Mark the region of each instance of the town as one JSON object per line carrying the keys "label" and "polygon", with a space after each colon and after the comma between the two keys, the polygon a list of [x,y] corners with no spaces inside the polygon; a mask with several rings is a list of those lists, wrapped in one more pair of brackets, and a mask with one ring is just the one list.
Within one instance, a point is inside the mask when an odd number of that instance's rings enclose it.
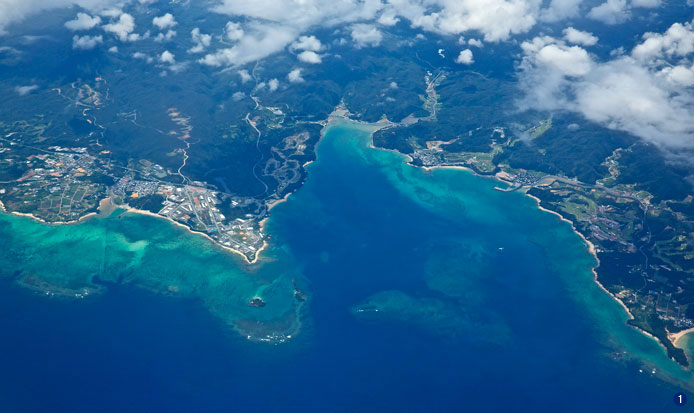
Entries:
{"label": "town", "polygon": [[[254,261],[266,240],[260,229],[260,221],[265,215],[267,208],[260,208],[261,215],[245,214],[229,218],[221,212],[222,197],[227,198],[231,209],[248,205],[250,200],[232,197],[207,188],[202,182],[192,182],[187,185],[168,183],[159,179],[168,175],[161,166],[148,162],[139,162],[139,170],[125,171],[125,176],[119,177],[114,176],[114,168],[108,161],[108,153],[102,153],[97,156],[90,155],[86,148],[71,148],[52,146],[43,151],[26,155],[27,149],[10,143],[0,146],[3,156],[0,166],[0,171],[15,170],[23,171],[17,179],[8,179],[5,175],[0,183],[0,195],[6,209],[13,212],[29,214],[40,220],[51,223],[75,221],[92,212],[96,212],[100,199],[109,198],[126,209],[145,199],[152,199],[153,213],[172,220],[208,236],[221,246],[231,249],[243,255],[250,262]],[[137,175],[145,179],[136,179]]]}

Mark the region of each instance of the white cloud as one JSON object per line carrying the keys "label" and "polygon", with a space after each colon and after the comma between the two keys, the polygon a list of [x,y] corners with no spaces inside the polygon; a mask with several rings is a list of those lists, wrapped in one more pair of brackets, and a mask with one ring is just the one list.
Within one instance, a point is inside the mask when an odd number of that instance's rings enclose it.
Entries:
{"label": "white cloud", "polygon": [[38,89],[38,85],[29,85],[25,86],[18,86],[14,89],[17,94],[21,96],[24,96]]}
{"label": "white cloud", "polygon": [[298,68],[291,71],[290,71],[287,77],[290,83],[297,83],[304,82],[304,80],[302,76],[302,70]]}
{"label": "white cloud", "polygon": [[211,35],[207,34],[202,34],[199,28],[195,28],[191,31],[191,35],[192,41],[196,44],[187,51],[190,53],[199,53],[203,52],[206,48],[210,46],[211,42]]}
{"label": "white cloud", "polygon": [[466,50],[462,50],[456,59],[457,63],[465,65],[469,65],[474,63],[473,54],[471,50],[469,49],[464,49]]}
{"label": "white cloud", "polygon": [[153,58],[144,53],[140,52],[136,52],[132,54],[132,57],[139,60],[144,60],[148,63],[152,63],[153,62]]}
{"label": "white cloud", "polygon": [[299,53],[297,57],[300,61],[311,64],[318,64],[322,63],[322,60],[321,56],[316,53],[312,51],[306,51]]}
{"label": "white cloud", "polygon": [[269,91],[273,92],[277,90],[279,86],[279,80],[275,78],[273,78],[267,82],[267,84]]}
{"label": "white cloud", "polygon": [[643,61],[650,61],[656,59],[679,57],[683,57],[688,55],[694,53],[694,31],[693,22],[683,24],[679,23],[673,24],[664,34],[652,33],[643,34],[644,42],[636,46],[632,52],[632,56]]}
{"label": "white cloud", "polygon": [[378,24],[385,26],[393,26],[397,24],[400,20],[397,16],[394,11],[388,11],[384,12],[377,20]]}
{"label": "white cloud", "polygon": [[589,18],[603,22],[603,23],[611,25],[621,23],[629,19],[631,14],[626,0],[608,0],[603,3],[591,9],[588,14]]}
{"label": "white cloud", "polygon": [[540,15],[540,19],[547,22],[556,22],[567,18],[576,17],[579,13],[579,7],[583,0],[552,0],[547,8],[543,10]]}
{"label": "white cloud", "polygon": [[103,29],[107,32],[113,33],[122,41],[132,41],[137,40],[141,37],[139,35],[133,32],[135,28],[135,24],[133,16],[127,13],[122,13],[117,20],[103,26]]}
{"label": "white cloud", "polygon": [[655,8],[660,6],[661,2],[661,0],[632,0],[632,6],[634,7],[651,8]]}
{"label": "white cloud", "polygon": [[598,43],[598,38],[592,34],[588,32],[578,30],[572,27],[569,27],[563,31],[565,40],[570,43],[586,46],[592,46]]}
{"label": "white cloud", "polygon": [[175,64],[175,56],[170,51],[166,50],[160,55],[159,60],[160,62],[165,63],[171,64]]}
{"label": "white cloud", "polygon": [[[212,0],[212,11],[244,19],[244,24],[263,23],[285,28],[299,36],[313,27],[332,27],[343,24],[365,23],[392,26],[400,20],[407,20],[411,26],[434,32],[452,35],[477,30],[486,41],[507,40],[512,34],[524,33],[531,29],[540,18],[556,20],[574,15],[575,3],[581,0],[551,0],[545,9],[543,0],[344,0]],[[121,8],[131,1],[125,0],[0,0],[0,30],[10,23],[21,20],[27,15],[54,8],[77,6],[97,12],[102,16],[116,18],[122,14]],[[168,14],[157,17],[162,29],[168,29],[176,20]],[[149,4],[153,0],[139,0],[139,4]],[[240,40],[240,36],[235,34],[235,40]],[[636,0],[642,2],[651,0]]]}
{"label": "white cloud", "polygon": [[592,60],[585,50],[577,46],[573,46],[569,47],[560,45],[550,44],[542,48],[536,55],[537,61],[547,66],[551,66],[558,70],[563,74],[567,76],[576,77],[585,75],[591,70],[592,64]]}
{"label": "white cloud", "polygon": [[118,47],[117,46],[113,46],[108,49],[108,51],[111,53],[118,53],[119,51]]}
{"label": "white cloud", "polygon": [[542,1],[532,0],[446,0],[420,1],[409,0],[400,2],[396,8],[399,14],[411,21],[412,25],[430,31],[451,35],[460,34],[471,31],[477,31],[483,34],[484,40],[492,42],[506,40],[513,34],[524,33],[531,29],[536,23],[541,12],[540,7]]}
{"label": "white cloud", "polygon": [[352,39],[355,43],[356,47],[363,47],[370,46],[374,47],[380,45],[383,37],[379,29],[372,25],[366,24],[356,24],[351,27],[351,35]]}
{"label": "white cloud", "polygon": [[[638,45],[627,55],[618,55],[606,61],[596,61],[580,46],[567,46],[563,41],[547,37],[537,38],[522,45],[525,56],[521,64],[521,86],[526,96],[520,103],[521,108],[530,108],[549,111],[560,110],[576,112],[588,119],[609,128],[628,132],[671,152],[683,149],[694,150],[694,70],[690,58],[693,51],[687,46],[681,47],[677,39],[687,39],[692,30],[690,25],[674,25],[663,34],[650,33],[644,36],[644,42]],[[644,46],[656,39],[657,46]]]}
{"label": "white cloud", "polygon": [[81,36],[75,35],[73,38],[73,49],[82,50],[89,50],[94,48],[99,44],[103,43],[103,38],[101,35],[95,36],[87,36],[89,35]]}
{"label": "white cloud", "polygon": [[266,0],[218,0],[217,6],[213,7],[214,11],[232,16],[244,16],[251,19],[264,21],[291,27],[300,32],[304,31],[313,26],[332,26],[342,23],[348,23],[363,20],[373,20],[384,7],[380,0],[290,0],[286,1]]}
{"label": "white cloud", "polygon": [[292,49],[296,50],[300,50],[317,52],[321,51],[322,47],[322,43],[315,36],[311,35],[312,36],[300,36],[298,40],[291,45]]}
{"label": "white cloud", "polygon": [[77,13],[76,18],[65,23],[65,27],[72,31],[76,31],[87,30],[91,29],[97,26],[101,23],[101,18],[98,16],[92,17],[85,13]]}
{"label": "white cloud", "polygon": [[680,66],[668,67],[664,68],[661,72],[670,82],[679,86],[685,87],[689,87],[694,86],[694,66],[688,67],[684,65],[678,65]]}
{"label": "white cloud", "polygon": [[[458,35],[470,32],[478,34],[487,42],[507,41],[513,35],[528,32],[539,21],[553,22],[577,16],[582,0],[288,0],[284,1],[268,0],[214,0],[212,11],[243,19],[244,27],[231,21],[224,33],[235,44],[205,57],[201,62],[214,66],[243,64],[283,50],[287,44],[301,43],[300,37],[317,27],[328,28],[347,24],[356,47],[377,46],[384,39],[379,27],[393,25],[402,20],[414,28],[446,35]],[[272,27],[277,41],[273,42],[258,33],[269,32],[269,28],[259,30],[258,26]],[[257,51],[246,50],[246,46],[255,45],[261,46]],[[481,47],[482,43],[474,39],[469,45]],[[297,48],[293,50],[306,50],[318,53],[319,50]],[[254,26],[253,33],[246,33],[249,26]],[[418,33],[416,38],[423,38],[422,34]],[[237,41],[245,46],[237,46]]]}
{"label": "white cloud", "polygon": [[583,76],[591,70],[593,63],[592,59],[584,49],[578,46],[569,46],[550,37],[537,37],[530,41],[522,42],[521,47],[526,55],[523,62],[524,66],[542,67],[553,73],[558,73],[563,76],[576,77]]}
{"label": "white cloud", "polygon": [[158,34],[154,39],[154,41],[159,42],[169,41],[173,39],[176,36],[177,32],[173,30],[169,30],[165,33],[158,33]]}
{"label": "white cloud", "polygon": [[61,8],[67,8],[77,6],[89,11],[99,13],[103,10],[115,4],[120,3],[120,0],[0,0],[0,35],[5,34],[6,27],[11,24],[20,22],[28,16],[45,11]]}
{"label": "white cloud", "polygon": [[200,59],[200,63],[214,67],[225,66],[239,66],[251,62],[256,61],[282,50],[296,38],[296,32],[286,27],[255,23],[250,25],[248,32],[235,44],[232,47],[219,50]]}
{"label": "white cloud", "polygon": [[177,25],[177,23],[174,17],[171,13],[167,13],[162,16],[154,17],[152,22],[154,26],[157,26],[160,30],[164,30],[173,27]]}
{"label": "white cloud", "polygon": [[483,46],[483,42],[477,39],[472,38],[467,41],[467,43],[468,45],[480,48],[484,47]]}
{"label": "white cloud", "polygon": [[226,24],[225,28],[225,32],[227,39],[234,42],[242,39],[244,35],[244,31],[239,23],[231,22],[231,21]]}
{"label": "white cloud", "polygon": [[[292,43],[314,27],[332,27],[345,24],[351,25],[350,34],[357,47],[378,46],[384,37],[377,25],[390,26],[401,20],[407,20],[412,27],[447,35],[457,35],[467,32],[477,32],[488,42],[506,41],[511,35],[528,32],[540,19],[555,21],[575,15],[580,0],[553,0],[548,2],[541,0],[328,0],[290,0],[279,2],[275,0],[216,0],[217,4],[212,10],[226,15],[245,18],[245,25],[259,25],[272,26],[276,31],[284,33],[283,40],[293,36]],[[213,65],[243,64],[282,50],[285,46],[278,41],[273,48],[266,41],[261,52],[251,52],[252,58],[241,58],[241,50],[226,49],[205,58],[203,62]],[[235,22],[233,41],[242,42],[248,35]],[[259,35],[251,34],[257,44]]]}
{"label": "white cloud", "polygon": [[119,17],[123,12],[121,8],[119,7],[110,7],[112,8],[107,8],[100,10],[99,14],[103,17],[114,18]]}
{"label": "white cloud", "polygon": [[247,83],[247,82],[252,80],[252,77],[247,70],[239,70],[238,73],[241,79],[242,84],[243,83]]}

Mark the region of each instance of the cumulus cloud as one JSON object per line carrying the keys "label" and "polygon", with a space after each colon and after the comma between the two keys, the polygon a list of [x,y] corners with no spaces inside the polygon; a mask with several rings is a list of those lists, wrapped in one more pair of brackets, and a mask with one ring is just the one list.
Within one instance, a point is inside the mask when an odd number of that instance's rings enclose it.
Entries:
{"label": "cumulus cloud", "polygon": [[694,46],[686,42],[693,34],[692,23],[674,25],[663,34],[647,33],[643,42],[634,47],[630,54],[617,55],[610,60],[600,61],[578,46],[568,46],[561,40],[548,37],[537,38],[522,44],[524,55],[521,65],[521,86],[526,96],[520,102],[521,107],[547,111],[562,110],[576,112],[588,119],[609,128],[628,132],[671,152],[679,150],[694,150],[694,69],[691,62]]}
{"label": "cumulus cloud", "polygon": [[192,41],[196,44],[187,51],[190,53],[199,53],[203,52],[206,48],[210,46],[212,37],[208,34],[201,33],[199,28],[195,28],[191,31],[191,35]]}
{"label": "cumulus cloud", "polygon": [[161,63],[174,64],[175,64],[175,58],[174,54],[167,50],[166,50],[160,55],[159,60]]}
{"label": "cumulus cloud", "polygon": [[552,0],[547,8],[543,10],[540,15],[541,20],[549,22],[556,22],[567,18],[576,17],[579,13],[579,6],[583,0]]}
{"label": "cumulus cloud", "polygon": [[634,7],[651,8],[655,8],[660,6],[661,2],[661,0],[632,0],[632,4]]}
{"label": "cumulus cloud", "polygon": [[351,27],[351,32],[350,34],[352,39],[355,43],[355,46],[359,48],[364,47],[370,46],[374,47],[380,45],[382,40],[383,36],[380,30],[376,27],[372,25],[368,24],[356,24]]}
{"label": "cumulus cloud", "polygon": [[591,9],[588,14],[589,18],[603,22],[603,23],[612,25],[624,22],[630,18],[630,11],[626,0],[608,0],[603,3]]}
{"label": "cumulus cloud", "polygon": [[257,23],[252,23],[245,34],[231,47],[219,50],[215,53],[209,54],[200,60],[200,63],[214,67],[225,66],[240,66],[250,62],[259,60],[267,56],[285,49],[296,37],[296,33],[284,27]]}
{"label": "cumulus cloud", "polygon": [[531,65],[546,68],[554,73],[558,73],[563,76],[576,77],[583,76],[591,70],[593,62],[587,51],[578,46],[569,46],[553,38],[545,36],[546,37],[537,37],[530,41],[522,42],[521,47],[526,55],[524,62],[525,65]]}
{"label": "cumulus cloud", "polygon": [[123,12],[121,8],[119,7],[110,7],[112,8],[107,8],[102,10],[99,12],[100,16],[104,17],[115,18],[119,17]]}
{"label": "cumulus cloud", "polygon": [[122,41],[132,41],[139,40],[140,36],[133,32],[135,28],[135,24],[133,16],[127,13],[122,13],[118,18],[110,23],[103,26],[103,29],[107,32],[113,33]]}
{"label": "cumulus cloud", "polygon": [[38,89],[38,85],[28,85],[24,86],[18,86],[14,89],[17,94],[21,96],[24,96]]}
{"label": "cumulus cloud", "polygon": [[[243,46],[235,46],[205,57],[204,63],[215,66],[240,64],[258,59],[281,50],[287,45],[287,41],[292,44],[301,42],[300,37],[315,27],[350,26],[350,36],[357,47],[378,46],[383,38],[380,27],[393,25],[402,20],[406,21],[414,28],[446,35],[458,35],[468,32],[478,33],[488,42],[506,41],[514,34],[527,33],[539,20],[556,21],[576,15],[581,0],[388,0],[291,0],[280,2],[273,0],[216,0],[214,11],[231,16],[244,18],[244,26],[261,25],[272,26],[278,39],[272,46],[268,41],[263,42],[261,51],[252,53],[253,58],[242,58],[239,53]],[[226,31],[232,42],[251,44],[259,42],[258,27],[250,34],[240,24],[231,22]],[[307,51],[319,52],[317,50],[303,49]]]}
{"label": "cumulus cloud", "polygon": [[291,45],[292,49],[297,50],[310,51],[317,52],[321,51],[322,47],[322,43],[315,36],[311,35],[312,36],[300,36],[298,40]]}
{"label": "cumulus cloud", "polygon": [[322,63],[322,59],[321,56],[316,53],[312,51],[304,51],[300,53],[297,56],[299,60],[305,63],[314,64],[318,64]]}
{"label": "cumulus cloud", "polygon": [[694,65],[689,67],[682,65],[671,67],[664,67],[661,73],[670,82],[679,85],[683,87],[690,87],[694,86]]}
{"label": "cumulus cloud", "polygon": [[694,53],[694,37],[693,22],[683,24],[679,23],[673,24],[664,34],[654,33],[647,33],[643,35],[644,41],[636,46],[632,51],[632,55],[636,58],[642,61],[651,61],[665,58],[682,57]]}
{"label": "cumulus cloud", "polygon": [[132,57],[139,60],[143,60],[147,62],[147,63],[151,63],[153,62],[153,58],[144,53],[140,52],[136,52],[132,54]]}
{"label": "cumulus cloud", "polygon": [[381,14],[381,15],[377,20],[378,24],[385,26],[393,26],[399,22],[400,20],[397,16],[395,12],[390,10],[388,10]]}
{"label": "cumulus cloud", "polygon": [[77,6],[82,8],[91,12],[98,12],[121,2],[118,0],[0,0],[0,35],[5,34],[7,28],[10,24],[20,22],[28,16],[49,10],[60,8],[67,8]]}
{"label": "cumulus cloud", "polygon": [[569,27],[563,31],[565,40],[570,43],[585,46],[592,46],[598,43],[598,38],[592,34],[588,32],[578,30],[572,27]]}
{"label": "cumulus cloud", "polygon": [[[528,32],[539,20],[555,21],[574,16],[580,0],[390,0],[289,0],[280,2],[275,0],[212,0],[212,11],[240,18],[247,23],[262,22],[291,31],[297,38],[312,27],[332,27],[344,24],[365,23],[391,26],[404,19],[413,27],[444,34],[455,35],[472,31],[479,32],[486,42],[507,40],[511,35]],[[127,2],[122,0],[1,0],[0,5],[0,28],[29,14],[52,8],[78,6],[91,10],[102,12],[110,7],[113,13],[107,17],[119,17],[115,12]],[[158,17],[155,24],[163,30],[174,26],[176,20],[168,13]],[[655,0],[632,0],[644,4]],[[242,35],[236,34],[232,40],[241,40]],[[140,0],[140,4],[147,4],[152,0]]]}
{"label": "cumulus cloud", "polygon": [[176,36],[177,32],[173,30],[169,30],[165,33],[158,33],[158,35],[153,39],[157,42],[171,41],[175,36]]}
{"label": "cumulus cloud", "polygon": [[103,38],[101,35],[95,36],[87,36],[89,35],[81,36],[75,35],[73,38],[73,43],[72,48],[78,50],[89,50],[94,48],[99,44],[103,43]]}
{"label": "cumulus cloud", "polygon": [[98,16],[93,17],[88,14],[79,12],[76,17],[76,18],[65,23],[65,27],[72,31],[89,30],[97,26],[101,23],[101,18]]}
{"label": "cumulus cloud", "polygon": [[319,39],[314,36],[300,36],[299,39],[290,45],[290,49],[294,51],[299,51],[297,57],[300,61],[311,64],[320,64],[322,61],[322,57],[317,52],[323,49],[323,46]]}
{"label": "cumulus cloud", "polygon": [[297,83],[304,82],[304,80],[302,76],[302,70],[298,68],[289,72],[288,76],[287,74],[287,79],[288,79],[290,83]]}
{"label": "cumulus cloud", "polygon": [[474,63],[473,54],[471,50],[469,49],[464,49],[466,50],[462,50],[456,59],[456,62],[460,64],[467,65]]}
{"label": "cumulus cloud", "polygon": [[411,21],[412,25],[429,31],[447,34],[460,34],[471,31],[476,31],[482,33],[485,41],[493,42],[507,39],[512,35],[526,32],[532,28],[538,20],[538,16],[543,12],[540,8],[542,2],[533,0],[449,0],[419,1],[409,0],[401,3],[397,9],[399,14]]}
{"label": "cumulus cloud", "polygon": [[226,24],[225,29],[225,34],[227,39],[233,42],[237,41],[243,38],[244,34],[244,31],[240,23],[230,21]]}
{"label": "cumulus cloud", "polygon": [[605,2],[592,8],[589,12],[587,16],[592,19],[600,21],[606,24],[612,25],[622,23],[631,17],[631,12],[633,8],[655,8],[661,5],[661,0],[606,0]]}
{"label": "cumulus cloud", "polygon": [[244,16],[251,19],[268,21],[303,31],[313,26],[332,26],[342,23],[348,23],[363,20],[373,20],[384,7],[380,0],[292,0],[280,2],[274,0],[218,0],[218,4],[213,7],[214,11],[232,16]]}
{"label": "cumulus cloud", "polygon": [[483,46],[483,42],[477,39],[472,38],[467,41],[467,43],[468,45],[480,48],[484,47]]}
{"label": "cumulus cloud", "polygon": [[154,17],[152,22],[154,26],[158,27],[161,31],[173,27],[177,25],[177,23],[174,17],[171,13],[167,13],[162,16]]}
{"label": "cumulus cloud", "polygon": [[247,82],[252,80],[252,77],[247,70],[239,70],[238,73],[241,79],[242,84],[243,83],[247,83]]}
{"label": "cumulus cloud", "polygon": [[272,92],[276,91],[278,89],[279,85],[279,80],[275,78],[273,78],[267,82],[268,90]]}

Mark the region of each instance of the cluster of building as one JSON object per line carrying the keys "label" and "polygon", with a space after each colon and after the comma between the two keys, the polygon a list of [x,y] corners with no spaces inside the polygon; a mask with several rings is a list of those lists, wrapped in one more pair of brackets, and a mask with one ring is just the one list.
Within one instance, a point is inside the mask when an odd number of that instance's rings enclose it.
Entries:
{"label": "cluster of building", "polygon": [[104,189],[104,184],[92,182],[89,178],[96,170],[95,158],[87,154],[86,148],[66,148],[55,146],[48,148],[52,151],[26,156],[13,155],[13,150],[8,150],[4,161],[9,164],[21,164],[25,171],[21,177],[1,184],[0,191],[4,196],[5,203],[13,210],[30,213],[47,221],[61,221],[77,219],[95,206],[97,199]]}
{"label": "cluster of building", "polygon": [[111,191],[115,194],[123,198],[127,197],[136,198],[152,195],[158,192],[159,185],[157,182],[138,180],[128,177],[123,177],[116,182],[116,184],[111,187]]}
{"label": "cluster of building", "polygon": [[[110,176],[109,168],[98,159],[88,154],[87,148],[69,148],[53,146],[46,151],[23,156],[10,147],[3,147],[5,165],[21,167],[26,172],[18,179],[0,182],[0,193],[9,210],[30,213],[51,223],[77,219],[95,208],[108,193],[132,205],[134,200],[157,195],[164,199],[162,208],[157,213],[188,226],[194,230],[205,233],[221,245],[235,250],[243,254],[250,260],[254,260],[265,241],[259,227],[258,216],[248,215],[242,218],[228,219],[220,210],[220,194],[204,187],[203,183],[194,182],[190,185],[178,186],[154,180],[137,179],[130,175],[119,178],[111,187],[101,176]],[[168,174],[160,165],[145,161],[139,164],[137,169],[146,169],[144,176],[164,176]],[[231,207],[243,210],[244,206],[243,200],[231,200]]]}
{"label": "cluster of building", "polygon": [[538,183],[540,178],[538,176],[531,174],[526,171],[520,170],[513,178],[513,183],[517,185],[524,186],[532,186]]}
{"label": "cluster of building", "polygon": [[[198,231],[204,232],[220,244],[226,247],[231,248],[244,254],[249,260],[253,260],[263,245],[264,239],[256,221],[252,216],[246,219],[236,218],[230,221],[221,213],[218,206],[221,202],[217,192],[202,187],[189,185],[178,187],[171,185],[160,185],[157,192],[165,197],[164,205],[159,214],[185,224]],[[237,202],[231,201],[233,206]]]}
{"label": "cluster of building", "polygon": [[435,166],[442,165],[444,162],[443,152],[439,149],[430,149],[417,149],[412,153],[412,159],[420,161],[423,166]]}

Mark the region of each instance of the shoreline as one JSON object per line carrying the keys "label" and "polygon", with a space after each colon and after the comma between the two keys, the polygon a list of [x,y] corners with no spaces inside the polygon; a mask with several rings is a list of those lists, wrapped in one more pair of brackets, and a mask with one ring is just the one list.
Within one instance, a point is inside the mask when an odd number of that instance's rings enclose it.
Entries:
{"label": "shoreline", "polygon": [[693,334],[694,332],[694,327],[693,327],[683,330],[682,330],[676,333],[672,333],[666,330],[668,334],[668,339],[672,342],[674,346],[683,350],[685,349],[681,347],[677,344],[680,339],[689,334]]}
{"label": "shoreline", "polygon": [[[634,320],[635,318],[627,305],[614,294],[607,289],[599,280],[597,270],[600,265],[600,261],[597,254],[594,244],[590,241],[581,233],[576,228],[574,222],[568,219],[557,212],[546,208],[541,205],[541,200],[535,196],[531,195],[526,192],[524,195],[536,201],[537,207],[540,210],[554,215],[560,218],[564,222],[570,224],[572,231],[579,236],[587,247],[588,251],[596,261],[597,264],[590,269],[593,275],[593,280],[603,292],[607,294],[623,308],[630,320]],[[639,327],[628,323],[624,323],[626,324],[634,329],[656,341],[667,353],[667,349],[660,339]]]}
{"label": "shoreline", "polygon": [[[588,246],[588,251],[594,258],[597,264],[590,269],[593,275],[593,280],[602,291],[608,295],[624,309],[629,318],[625,324],[655,341],[664,351],[667,358],[675,362],[683,370],[692,370],[692,364],[688,367],[683,366],[673,358],[669,357],[667,348],[661,339],[651,333],[636,325],[628,322],[635,319],[634,315],[625,303],[618,297],[607,289],[599,280],[597,270],[600,265],[600,261],[598,257],[594,244],[590,241],[581,233],[576,228],[574,222],[562,216],[559,212],[550,210],[542,206],[540,199],[527,193],[527,191],[523,194],[535,200],[538,208],[542,211],[550,213],[558,217],[563,221],[569,223],[573,232],[577,234],[584,242]],[[680,348],[676,343],[680,338],[690,332],[694,332],[694,327],[674,334],[670,333],[666,329],[668,341],[676,348]]]}
{"label": "shoreline", "polygon": [[[76,220],[61,222],[49,222],[32,214],[16,212],[17,211],[8,212],[4,204],[0,200],[0,212],[22,217],[26,217],[46,225],[71,225],[80,223],[88,219],[99,215],[102,209],[108,206],[114,208],[121,208],[125,209],[125,213],[132,213],[154,217],[163,219],[180,227],[184,228],[190,233],[203,236],[214,244],[222,249],[242,256],[247,264],[254,264],[258,262],[261,254],[269,245],[264,236],[262,246],[255,252],[255,256],[253,260],[249,260],[247,255],[231,247],[222,244],[212,238],[209,234],[195,230],[184,224],[162,215],[153,212],[130,207],[128,204],[120,205],[113,204],[111,198],[107,196],[99,201],[98,212],[92,212],[80,217]],[[341,119],[352,122],[351,120],[340,115],[335,115],[334,112],[328,118],[323,127],[319,141],[316,144],[316,148],[320,143],[324,135],[324,131],[332,124]],[[299,188],[287,193],[283,198],[274,200],[266,204],[268,212],[278,205],[287,201],[292,194]],[[267,223],[270,217],[269,215],[258,222],[260,232],[264,235],[264,231]],[[301,166],[305,168],[316,160],[312,160],[306,162]],[[358,122],[365,125],[370,125],[369,123],[363,122]],[[390,126],[393,123],[389,122],[386,126]]]}
{"label": "shoreline", "polygon": [[[626,304],[614,294],[607,289],[599,280],[597,269],[600,265],[600,261],[594,244],[578,231],[573,221],[569,220],[558,212],[543,207],[539,198],[529,194],[526,189],[524,195],[535,200],[536,206],[539,210],[555,215],[562,221],[568,223],[571,227],[572,231],[579,236],[587,247],[588,252],[592,255],[596,262],[595,266],[591,267],[591,271],[593,275],[593,282],[605,293],[621,306],[629,318],[625,324],[635,329],[644,335],[654,340],[665,352],[667,358],[674,361],[675,360],[667,356],[667,348],[663,342],[651,333],[637,326],[628,323],[628,321],[636,319]],[[438,169],[450,169],[467,171],[478,177],[487,178],[504,184],[509,185],[509,182],[503,179],[503,175],[498,177],[499,173],[491,175],[481,175],[471,168],[458,165],[452,165],[420,166],[412,164],[413,159],[410,155],[402,153],[393,149],[375,147],[373,140],[374,133],[383,128],[379,128],[370,134],[369,148],[377,149],[395,153],[407,159],[406,163],[410,166],[428,171],[432,171]],[[688,333],[694,333],[694,327],[675,334],[673,334],[674,342],[669,333],[668,338],[673,346],[677,347],[676,341]],[[359,121],[353,121],[348,118],[340,117],[346,120],[359,123]],[[680,368],[685,369],[686,368],[675,361]],[[386,127],[395,126],[392,123]]]}
{"label": "shoreline", "polygon": [[98,212],[90,212],[82,216],[75,220],[68,221],[64,221],[50,222],[40,217],[34,215],[30,213],[23,213],[15,211],[8,212],[3,202],[0,200],[0,212],[16,216],[22,217],[29,218],[36,221],[46,225],[72,225],[80,223],[93,217],[98,215]]}
{"label": "shoreline", "polygon": [[[499,173],[492,175],[483,175],[468,167],[457,165],[420,166],[412,164],[413,158],[409,155],[394,149],[375,147],[373,139],[375,132],[400,125],[385,119],[373,123],[351,119],[349,118],[350,112],[336,109],[329,116],[321,131],[321,136],[314,148],[318,148],[328,129],[341,121],[371,128],[369,136],[368,148],[396,153],[402,157],[407,165],[429,171],[444,169],[465,170],[479,177],[486,178],[508,185],[510,184]],[[124,207],[126,213],[133,213],[163,219],[185,229],[190,233],[203,236],[222,249],[242,256],[248,265],[258,263],[261,254],[269,245],[264,236],[262,246],[256,251],[254,259],[250,261],[247,255],[231,247],[226,246],[218,242],[208,234],[194,229],[169,217],[158,214],[150,211],[142,210],[125,205],[120,206],[113,204],[110,197],[106,197],[99,202],[99,213],[91,212],[75,220],[63,222],[49,222],[30,213],[8,212],[12,215],[29,218],[46,225],[72,225],[80,223],[100,214],[103,208],[110,206],[115,208]],[[623,308],[627,315],[629,320],[635,320],[634,316],[626,304],[614,294],[607,289],[599,280],[597,269],[601,265],[594,244],[576,229],[574,222],[568,219],[558,212],[543,207],[539,198],[529,194],[526,189],[524,195],[535,200],[536,206],[539,210],[553,214],[571,226],[572,231],[580,237],[595,260],[596,264],[591,269],[593,280],[601,290],[607,294]],[[268,215],[258,222],[260,231],[263,235],[270,216],[269,212],[278,205],[287,201],[296,190],[286,194],[283,198],[274,200],[266,204]],[[678,347],[677,342],[688,333],[694,333],[694,327],[677,333],[668,333],[667,337],[673,346]],[[639,327],[626,322],[628,325],[654,340],[667,352],[667,348],[659,338]],[[0,200],[0,212],[8,213],[4,204]],[[306,162],[301,166],[305,168],[316,160]]]}
{"label": "shoreline", "polygon": [[[247,256],[241,252],[230,247],[221,244],[212,238],[207,234],[193,229],[186,225],[176,221],[168,217],[155,213],[130,207],[126,205],[117,205],[112,203],[110,197],[106,197],[99,201],[99,212],[91,212],[75,220],[63,222],[49,222],[32,214],[16,212],[17,211],[8,212],[4,204],[0,200],[0,212],[20,217],[31,219],[42,224],[50,226],[69,225],[76,225],[99,215],[103,208],[108,206],[114,209],[122,207],[125,209],[124,213],[131,213],[144,215],[165,220],[185,229],[190,233],[203,236],[220,248],[237,254],[243,257],[247,264],[255,264],[259,259],[259,255],[267,247],[267,242],[263,241],[263,246],[257,250],[254,260],[249,260]],[[288,198],[289,193],[284,199],[275,201],[277,205]],[[263,227],[261,222],[261,233]]]}
{"label": "shoreline", "polygon": [[255,264],[259,259],[260,252],[264,250],[267,244],[264,240],[263,246],[256,251],[255,257],[252,261],[243,253],[233,248],[221,244],[205,233],[197,231],[182,223],[176,221],[170,218],[150,211],[142,210],[136,208],[128,207],[124,213],[130,213],[149,216],[162,219],[182,228],[193,234],[200,235],[206,238],[219,248],[232,252],[243,257],[247,264]]}

